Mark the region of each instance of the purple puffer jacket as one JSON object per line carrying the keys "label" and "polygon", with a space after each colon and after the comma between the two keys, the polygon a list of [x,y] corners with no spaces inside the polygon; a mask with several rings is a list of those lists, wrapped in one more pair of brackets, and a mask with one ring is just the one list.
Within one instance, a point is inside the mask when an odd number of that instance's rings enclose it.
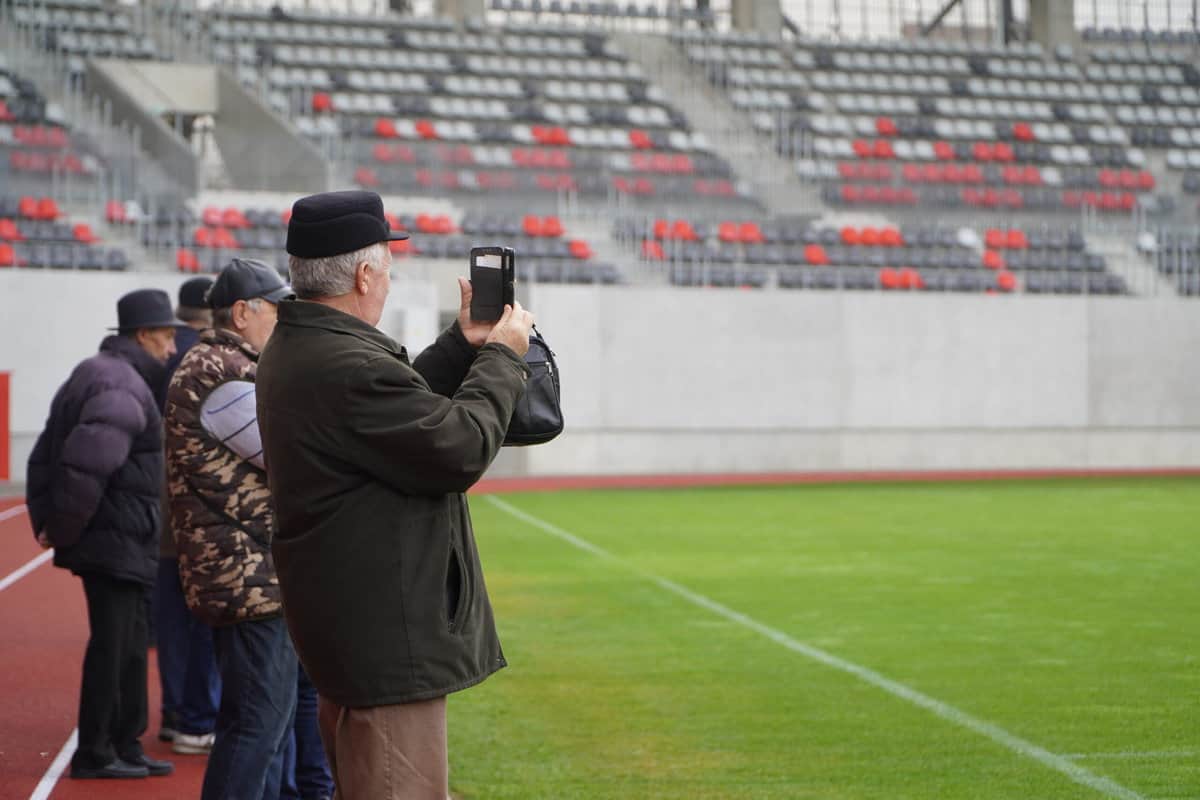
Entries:
{"label": "purple puffer jacket", "polygon": [[110,336],[103,341],[98,354],[80,363],[55,396],[45,428],[31,453],[27,471],[27,505],[34,531],[44,531],[55,548],[55,564],[78,574],[98,573],[151,586],[156,573],[164,468],[162,420],[150,387],[159,379],[163,367],[130,338]]}

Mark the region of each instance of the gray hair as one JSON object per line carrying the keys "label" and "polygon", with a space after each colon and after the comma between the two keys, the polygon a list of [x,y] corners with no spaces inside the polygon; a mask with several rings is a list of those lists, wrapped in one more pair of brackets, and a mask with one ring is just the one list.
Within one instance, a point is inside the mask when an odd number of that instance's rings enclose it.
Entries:
{"label": "gray hair", "polygon": [[[232,306],[224,308],[212,310],[212,323],[214,328],[228,329],[231,330],[234,328],[232,316]],[[246,301],[250,308],[256,311],[260,309],[263,301],[261,298],[253,298]]]}
{"label": "gray hair", "polygon": [[191,322],[202,323],[206,326],[212,326],[212,313],[211,309],[186,306],[178,306],[176,309],[176,316],[181,320],[185,322]]}
{"label": "gray hair", "polygon": [[305,299],[341,296],[354,290],[355,273],[357,266],[364,261],[376,269],[384,268],[387,249],[387,244],[380,242],[352,252],[319,258],[303,258],[293,255],[289,256],[290,282],[298,298]]}

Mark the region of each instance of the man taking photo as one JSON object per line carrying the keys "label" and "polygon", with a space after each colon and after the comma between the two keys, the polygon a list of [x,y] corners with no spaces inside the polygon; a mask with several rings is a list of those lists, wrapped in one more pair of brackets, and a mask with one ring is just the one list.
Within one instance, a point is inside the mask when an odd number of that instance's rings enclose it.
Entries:
{"label": "man taking photo", "polygon": [[259,422],[279,527],[273,545],[288,624],[299,654],[321,697],[320,724],[339,799],[347,800],[447,798],[446,695],[474,685],[506,665],[496,633],[464,492],[482,476],[497,454],[528,375],[524,360],[534,317],[518,305],[507,307],[498,323],[477,323],[470,318],[471,285],[460,279],[461,308],[458,320],[411,363],[404,348],[377,329],[391,285],[388,240],[408,238],[390,231],[379,196],[369,192],[335,192],[306,197],[295,203],[288,231],[291,277],[299,299],[281,304],[279,324],[260,361],[258,381]]}

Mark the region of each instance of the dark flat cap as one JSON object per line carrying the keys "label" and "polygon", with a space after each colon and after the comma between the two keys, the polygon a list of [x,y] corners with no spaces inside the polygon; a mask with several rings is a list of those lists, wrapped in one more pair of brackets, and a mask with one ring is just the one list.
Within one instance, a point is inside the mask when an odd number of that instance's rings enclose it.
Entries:
{"label": "dark flat cap", "polygon": [[122,296],[117,302],[118,327],[109,329],[124,332],[147,328],[183,327],[187,324],[176,318],[168,293],[157,289],[143,289],[130,292]]}
{"label": "dark flat cap", "polygon": [[178,294],[178,305],[183,308],[204,309],[209,307],[206,298],[207,292],[213,284],[213,280],[206,277],[195,277],[184,282],[180,287]]}
{"label": "dark flat cap", "polygon": [[341,191],[316,194],[302,198],[294,203],[287,233],[286,249],[289,254],[303,258],[321,258],[352,252],[380,242],[408,239],[408,233],[391,231],[383,210],[382,200],[377,193],[365,191]]}
{"label": "dark flat cap", "polygon": [[286,283],[275,269],[259,261],[251,259],[233,258],[220,272],[208,293],[208,305],[214,309],[230,308],[238,301],[262,298],[272,303],[276,303],[295,296],[292,288]]}

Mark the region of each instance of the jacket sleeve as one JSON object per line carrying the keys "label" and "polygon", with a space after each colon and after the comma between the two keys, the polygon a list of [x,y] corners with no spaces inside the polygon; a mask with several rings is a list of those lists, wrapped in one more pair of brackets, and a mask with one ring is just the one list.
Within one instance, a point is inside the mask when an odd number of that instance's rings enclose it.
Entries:
{"label": "jacket sleeve", "polygon": [[501,446],[516,403],[525,387],[526,365],[511,349],[495,343],[482,347],[454,395],[448,398],[430,390],[417,374],[397,358],[380,356],[371,358],[355,370],[347,381],[343,418],[349,440],[344,457],[396,491],[409,494],[442,494],[466,491],[485,472]]}
{"label": "jacket sleeve", "polygon": [[96,512],[110,477],[128,459],[134,437],[145,428],[148,422],[146,412],[134,394],[124,389],[108,387],[88,398],[82,407],[78,422],[66,437],[60,459],[58,480],[54,483],[53,508],[48,517],[45,529],[51,543],[57,547],[68,547],[76,543]]}
{"label": "jacket sleeve", "polygon": [[50,471],[50,432],[52,424],[52,419],[39,436],[32,450],[27,464],[26,481],[26,503],[34,536],[44,528],[48,514],[51,508],[50,497],[52,486]]}
{"label": "jacket sleeve", "polygon": [[413,367],[425,380],[433,391],[445,397],[451,397],[460,386],[476,356],[476,351],[467,341],[462,333],[457,320],[437,338],[438,339],[415,358]]}

